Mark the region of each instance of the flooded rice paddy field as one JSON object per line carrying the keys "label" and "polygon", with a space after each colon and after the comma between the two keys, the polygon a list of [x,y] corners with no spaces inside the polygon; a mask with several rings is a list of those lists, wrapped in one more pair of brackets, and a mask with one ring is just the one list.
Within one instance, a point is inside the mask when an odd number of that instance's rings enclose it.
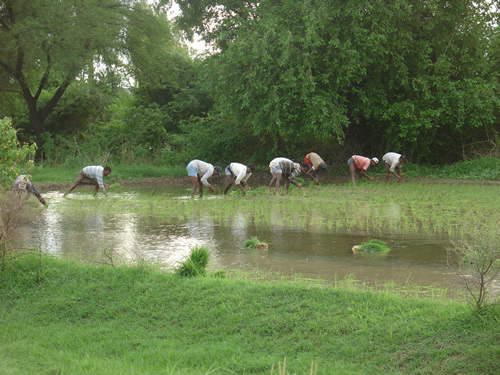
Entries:
{"label": "flooded rice paddy field", "polygon": [[[467,231],[467,222],[490,220],[498,225],[498,186],[406,186],[376,184],[358,187],[344,186],[310,187],[302,191],[292,190],[287,196],[277,195],[268,196],[264,187],[252,191],[244,199],[236,188],[227,197],[206,193],[203,199],[190,199],[190,187],[153,189],[139,188],[113,191],[108,198],[94,199],[86,188],[77,190],[66,200],[59,191],[46,192],[44,196],[49,202],[49,207],[41,212],[35,226],[25,232],[25,241],[47,253],[94,262],[121,263],[153,262],[170,271],[187,257],[195,246],[204,246],[211,250],[210,270],[236,270],[273,272],[286,275],[299,274],[304,277],[331,280],[349,277],[371,285],[388,282],[404,285],[410,283],[429,288],[446,289],[451,294],[464,288],[456,266],[448,261],[446,248]],[[392,250],[387,254],[354,255],[351,247],[374,237],[387,242]],[[245,249],[242,242],[254,236],[269,244],[268,250]]]}

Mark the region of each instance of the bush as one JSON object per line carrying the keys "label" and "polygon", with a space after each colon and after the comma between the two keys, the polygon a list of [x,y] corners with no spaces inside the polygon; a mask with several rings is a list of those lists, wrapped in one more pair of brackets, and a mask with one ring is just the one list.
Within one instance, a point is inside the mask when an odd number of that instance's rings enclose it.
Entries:
{"label": "bush", "polygon": [[181,266],[176,269],[175,273],[180,276],[187,277],[203,276],[206,275],[206,270],[210,256],[210,251],[203,247],[195,247],[191,252],[190,256],[184,261],[179,265]]}
{"label": "bush", "polygon": [[467,230],[466,236],[461,240],[452,242],[452,246],[447,249],[449,255],[457,261],[467,292],[471,298],[476,309],[481,312],[487,304],[491,285],[498,275],[500,271],[500,230],[498,226],[494,227],[489,227],[483,223],[473,223]]}
{"label": "bush", "polygon": [[20,174],[27,174],[34,164],[34,157],[36,149],[36,144],[29,145],[25,144],[21,146],[17,138],[16,130],[12,126],[11,119],[9,118],[0,119],[0,184],[6,189],[10,188],[16,177]]}

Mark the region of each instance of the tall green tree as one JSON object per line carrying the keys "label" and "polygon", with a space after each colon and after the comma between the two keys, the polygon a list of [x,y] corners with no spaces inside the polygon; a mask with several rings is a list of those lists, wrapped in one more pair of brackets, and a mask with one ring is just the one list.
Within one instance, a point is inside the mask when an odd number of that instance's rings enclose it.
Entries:
{"label": "tall green tree", "polygon": [[[76,79],[94,81],[105,72],[111,73],[107,77],[115,76],[114,84],[121,83],[127,73],[135,74],[151,67],[150,51],[150,45],[155,44],[165,48],[165,40],[171,40],[172,36],[164,17],[156,17],[144,0],[60,0],[56,2],[52,0],[0,0],[0,88],[4,93],[12,93],[21,95],[28,109],[29,121],[38,145],[43,146],[44,122],[59,102],[69,86]],[[42,92],[48,99],[41,102]]]}
{"label": "tall green tree", "polygon": [[241,127],[249,128],[259,137],[273,140],[273,147],[282,151],[284,146],[309,144],[346,142],[346,152],[382,153],[391,150],[412,154],[415,161],[455,160],[464,154],[467,144],[480,142],[498,126],[498,56],[494,46],[498,44],[498,11],[490,2],[466,0],[449,1],[444,0],[264,0],[257,2],[234,0],[178,0],[183,12],[179,20],[180,26],[202,33],[207,40],[214,40],[219,50],[209,61],[216,107],[227,118],[234,118]]}

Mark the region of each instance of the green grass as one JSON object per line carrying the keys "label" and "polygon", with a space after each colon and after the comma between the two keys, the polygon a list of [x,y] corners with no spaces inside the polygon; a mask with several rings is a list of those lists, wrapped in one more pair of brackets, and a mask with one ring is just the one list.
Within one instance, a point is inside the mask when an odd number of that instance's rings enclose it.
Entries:
{"label": "green grass", "polygon": [[317,374],[492,374],[499,371],[498,323],[499,307],[493,307],[487,315],[477,316],[466,306],[455,301],[403,298],[391,293],[333,287],[317,282],[310,284],[307,280],[263,282],[233,278],[218,279],[210,277],[184,278],[145,267],[96,267],[43,257],[39,268],[37,256],[27,256],[11,262],[0,274],[0,373],[9,374],[268,374],[286,359],[286,367],[290,374],[309,374],[312,361],[317,361]]}
{"label": "green grass", "polygon": [[203,276],[206,274],[206,270],[210,256],[210,252],[207,248],[203,247],[195,247],[191,252],[188,258],[183,261],[176,270],[176,274],[180,276],[187,277]]}
{"label": "green grass", "polygon": [[355,247],[357,247],[356,251],[358,251],[364,253],[386,253],[390,251],[390,249],[387,244],[384,241],[373,239],[370,240],[365,242]]}
{"label": "green grass", "polygon": [[260,240],[256,237],[252,237],[251,239],[244,241],[243,246],[246,248],[257,248],[257,246],[260,242]]}

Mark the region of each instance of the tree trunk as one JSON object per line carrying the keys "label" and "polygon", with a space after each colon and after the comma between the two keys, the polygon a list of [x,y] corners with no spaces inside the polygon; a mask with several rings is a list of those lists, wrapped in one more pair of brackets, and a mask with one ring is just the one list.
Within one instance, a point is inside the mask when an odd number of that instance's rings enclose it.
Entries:
{"label": "tree trunk", "polygon": [[28,91],[28,93],[24,92],[24,97],[28,107],[30,123],[35,135],[35,141],[37,145],[36,158],[39,159],[41,155],[41,150],[43,143],[42,135],[45,130],[44,126],[43,121],[40,114],[37,110],[37,105],[35,98],[34,99]]}

